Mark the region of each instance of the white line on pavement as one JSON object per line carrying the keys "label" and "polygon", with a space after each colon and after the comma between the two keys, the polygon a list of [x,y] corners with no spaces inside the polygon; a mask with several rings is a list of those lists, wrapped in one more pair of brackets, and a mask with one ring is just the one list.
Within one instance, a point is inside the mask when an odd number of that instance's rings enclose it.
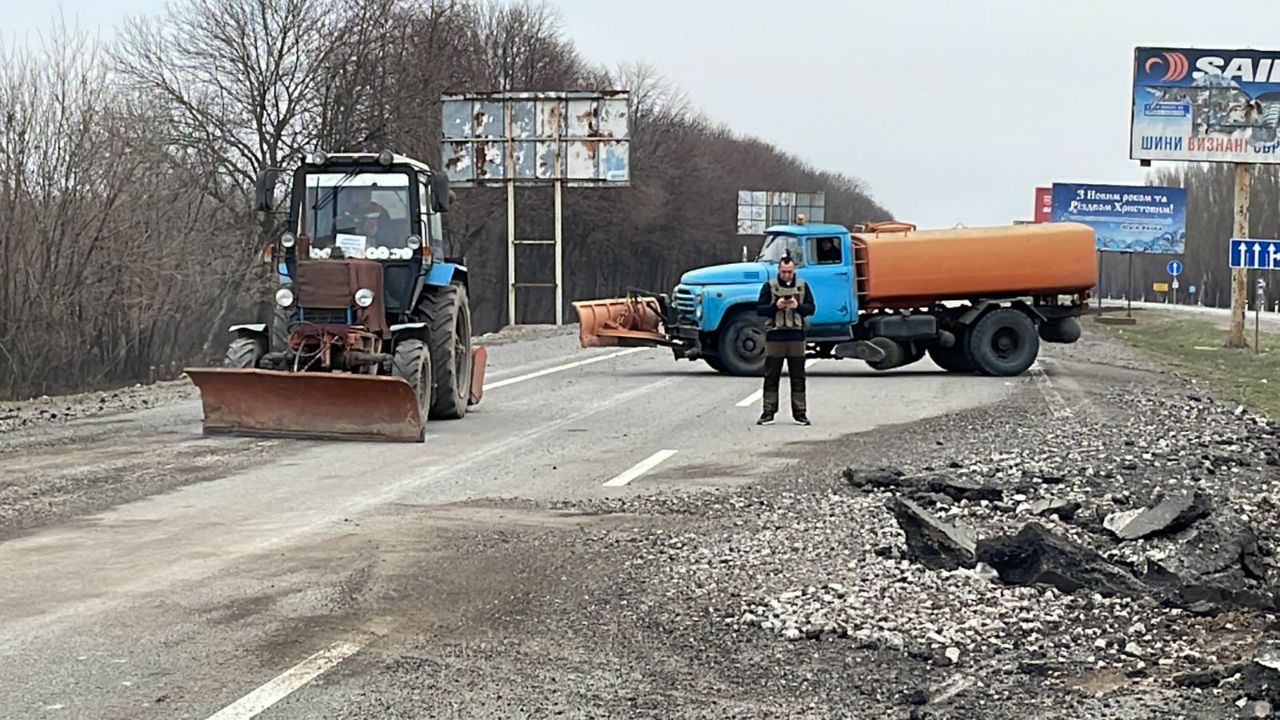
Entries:
{"label": "white line on pavement", "polygon": [[1056,388],[1054,387],[1041,362],[1038,360],[1030,366],[1029,372],[1049,407],[1055,418],[1060,418],[1073,415],[1072,411]]}
{"label": "white line on pavement", "polygon": [[318,652],[259,687],[239,700],[216,713],[208,720],[250,720],[298,689],[359,651],[361,646],[346,642],[338,642]]}
{"label": "white line on pavement", "polygon": [[605,487],[621,487],[647,472],[677,453],[677,450],[665,449],[657,452],[616,477],[604,483]]}
{"label": "white line on pavement", "polygon": [[486,383],[484,390],[487,391],[567,370],[615,358],[640,351],[646,348],[631,348],[609,354],[569,363],[545,369],[492,383]]}
{"label": "white line on pavement", "polygon": [[[744,408],[752,406],[761,400],[763,393],[763,388],[754,392],[742,400],[736,403],[736,407]],[[806,369],[810,368],[817,362],[817,358],[813,358],[806,361],[805,366]]]}

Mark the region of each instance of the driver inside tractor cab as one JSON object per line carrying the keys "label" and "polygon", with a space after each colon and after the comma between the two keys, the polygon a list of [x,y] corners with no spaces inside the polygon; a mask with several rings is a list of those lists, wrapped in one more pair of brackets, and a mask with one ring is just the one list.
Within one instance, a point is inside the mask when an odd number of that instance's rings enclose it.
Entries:
{"label": "driver inside tractor cab", "polygon": [[389,236],[392,223],[391,215],[384,206],[373,200],[373,189],[369,187],[348,187],[338,194],[338,217],[336,225],[337,232],[364,236],[377,245],[386,245],[390,242],[394,242]]}
{"label": "driver inside tractor cab", "polygon": [[411,233],[408,176],[400,173],[363,173],[352,176],[338,173],[313,173],[308,176],[304,224],[312,236],[312,259],[352,257],[371,259],[401,259],[401,255],[408,255],[407,241]]}

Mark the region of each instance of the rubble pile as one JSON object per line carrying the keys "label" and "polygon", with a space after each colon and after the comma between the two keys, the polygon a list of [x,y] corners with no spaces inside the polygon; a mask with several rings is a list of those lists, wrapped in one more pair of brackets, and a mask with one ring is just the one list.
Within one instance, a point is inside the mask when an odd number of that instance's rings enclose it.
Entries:
{"label": "rubble pile", "polygon": [[[655,496],[608,500],[609,510],[707,518],[709,532],[616,534],[605,542],[626,544],[631,565],[675,600],[692,596],[727,631],[796,642],[829,641],[902,654],[909,660],[976,674],[992,682],[1011,675],[1066,678],[1113,671],[1130,680],[1180,677],[1235,666],[1276,623],[1277,548],[1280,544],[1280,425],[1194,394],[1165,397],[1146,386],[1102,390],[1088,411],[1054,419],[1036,403],[932,420],[907,433],[865,438],[867,443],[833,452],[831,464],[791,481],[688,496]],[[1180,691],[1221,695],[1255,713],[1280,704],[1263,678],[1249,687],[1234,672],[1201,681],[1202,688]],[[869,464],[847,466],[850,457],[873,459]]]}

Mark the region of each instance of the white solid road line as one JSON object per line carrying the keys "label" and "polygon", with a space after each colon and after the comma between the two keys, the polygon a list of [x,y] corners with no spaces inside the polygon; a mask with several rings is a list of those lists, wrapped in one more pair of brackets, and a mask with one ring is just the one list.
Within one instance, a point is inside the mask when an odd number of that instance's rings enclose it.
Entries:
{"label": "white solid road line", "polygon": [[346,642],[338,642],[316,653],[212,716],[208,720],[250,720],[298,689],[359,651],[361,646]]}
{"label": "white solid road line", "polygon": [[[761,400],[763,393],[763,389],[759,389],[736,404],[736,407],[744,408],[752,406]],[[817,362],[817,358],[813,358],[806,361],[805,366],[806,369],[810,368]]]}
{"label": "white solid road line", "polygon": [[1046,372],[1040,360],[1034,361],[1028,372],[1040,391],[1055,418],[1071,417],[1073,413],[1070,407],[1055,387]]}
{"label": "white solid road line", "polygon": [[605,487],[621,487],[647,472],[677,453],[677,450],[665,449],[657,452],[616,477],[604,483]]}
{"label": "white solid road line", "polygon": [[632,348],[600,356],[556,366],[519,376],[485,384],[484,390],[487,391],[575,368],[615,358],[640,351],[647,348]]}

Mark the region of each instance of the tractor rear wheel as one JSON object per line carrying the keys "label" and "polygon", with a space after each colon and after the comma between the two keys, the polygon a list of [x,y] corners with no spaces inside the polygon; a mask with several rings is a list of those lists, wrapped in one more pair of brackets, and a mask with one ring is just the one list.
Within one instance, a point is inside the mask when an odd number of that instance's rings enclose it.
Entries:
{"label": "tractor rear wheel", "polygon": [[238,337],[229,344],[225,357],[224,365],[231,368],[254,369],[265,354],[265,349],[261,340],[250,337]]}
{"label": "tractor rear wheel", "polygon": [[432,365],[426,343],[416,338],[403,338],[395,345],[392,366],[393,374],[407,381],[411,387],[417,402],[421,419],[426,420],[430,409],[432,389]]}
{"label": "tractor rear wheel", "polygon": [[471,321],[466,287],[455,281],[448,286],[438,288],[424,297],[423,305],[429,326],[429,343],[434,387],[431,403],[431,417],[437,419],[457,419],[465,416],[471,391],[472,372]]}

